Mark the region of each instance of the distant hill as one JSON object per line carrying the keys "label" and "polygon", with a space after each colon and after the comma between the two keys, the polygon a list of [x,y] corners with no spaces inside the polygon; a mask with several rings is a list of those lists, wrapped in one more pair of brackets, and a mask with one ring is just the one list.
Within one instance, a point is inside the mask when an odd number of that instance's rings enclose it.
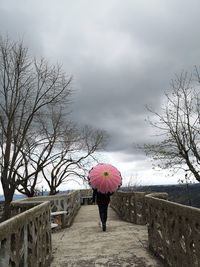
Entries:
{"label": "distant hill", "polygon": [[[26,198],[26,196],[21,194],[14,194],[13,199],[14,200],[16,200]],[[66,190],[64,191],[60,191],[59,194],[65,193],[69,193],[74,190]],[[0,202],[4,201],[4,196],[0,194]],[[46,196],[50,193],[48,191],[44,191],[43,193],[44,197],[46,194]]]}
{"label": "distant hill", "polygon": [[[148,186],[128,187],[123,187],[119,190],[126,191],[130,191],[151,192],[164,192],[168,193],[168,199],[171,201],[186,205],[190,205],[190,201],[191,201],[191,205],[194,207],[200,208],[200,183],[196,183],[194,184],[190,184],[189,187],[189,193],[187,190],[186,185],[178,185],[180,184],[172,185],[154,185]],[[16,194],[15,193],[13,200],[22,199],[26,197],[27,196]],[[4,199],[3,195],[0,195],[0,202],[4,201]],[[63,191],[59,193],[68,193],[72,190],[66,190],[68,191]],[[45,193],[48,194],[48,192]]]}
{"label": "distant hill", "polygon": [[200,208],[200,183],[197,183],[193,184],[189,184],[188,191],[186,185],[179,185],[181,184],[173,185],[159,185],[145,186],[122,188],[123,191],[134,191],[153,192],[164,192],[168,193],[168,199],[175,202],[186,205],[190,205],[190,201],[193,207],[195,207]]}
{"label": "distant hill", "polygon": [[[26,198],[26,196],[17,194],[14,194],[13,200],[16,200]],[[2,195],[0,195],[0,201],[4,201],[4,196]]]}

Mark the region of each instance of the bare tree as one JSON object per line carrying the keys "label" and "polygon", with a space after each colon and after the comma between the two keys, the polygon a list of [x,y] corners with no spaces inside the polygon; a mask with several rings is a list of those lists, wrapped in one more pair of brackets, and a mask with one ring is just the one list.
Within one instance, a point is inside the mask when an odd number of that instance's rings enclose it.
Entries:
{"label": "bare tree", "polygon": [[37,130],[37,121],[38,117],[45,117],[46,113],[46,106],[51,104],[61,106],[67,103],[71,90],[69,86],[71,81],[63,72],[60,66],[49,66],[44,59],[37,61],[31,58],[28,54],[28,50],[24,47],[22,42],[14,43],[7,39],[1,39],[0,40],[0,142],[1,156],[0,161],[1,181],[5,198],[4,219],[8,218],[10,214],[10,210],[9,206],[18,183],[17,169],[19,168],[22,157],[21,151],[22,151],[28,136],[34,135]]}
{"label": "bare tree", "polygon": [[57,188],[63,183],[72,180],[78,182],[85,178],[88,167],[96,160],[94,154],[98,149],[103,147],[108,136],[102,131],[98,130],[94,130],[87,126],[82,129],[78,129],[72,121],[67,121],[63,118],[63,114],[62,110],[54,110],[54,107],[51,107],[44,121],[42,117],[38,118],[39,123],[38,126],[38,132],[34,136],[30,136],[26,141],[24,148],[23,146],[24,151],[20,151],[22,155],[19,168],[18,167],[17,174],[19,183],[17,190],[21,193],[31,197],[38,193],[37,187],[43,177],[45,179],[50,190],[50,194],[54,194],[58,193]]}
{"label": "bare tree", "polygon": [[179,179],[178,182],[179,184],[185,186],[187,198],[188,198],[188,205],[191,206],[192,206],[192,199],[191,195],[190,186],[192,183],[193,182],[190,176],[190,174],[189,176],[186,170],[185,175],[186,176],[182,179]]}
{"label": "bare tree", "polygon": [[33,197],[38,192],[37,185],[40,181],[38,181],[39,175],[42,176],[42,170],[48,167],[51,162],[57,160],[58,157],[60,157],[60,143],[62,142],[62,138],[64,134],[68,136],[69,134],[71,137],[71,127],[73,126],[71,122],[66,124],[65,131],[63,128],[63,114],[62,109],[58,109],[51,106],[48,110],[48,114],[46,114],[45,118],[41,117],[36,118],[38,122],[37,133],[33,136],[29,136],[26,140],[25,144],[21,151],[22,158],[21,161],[22,162],[17,171],[18,180],[19,184],[18,183],[17,190],[21,193],[26,195],[29,197]]}
{"label": "bare tree", "polygon": [[158,130],[159,134],[157,143],[145,145],[145,149],[148,155],[152,156],[154,160],[156,160],[159,168],[170,169],[174,171],[182,169],[193,174],[197,181],[200,181],[200,100],[199,89],[200,79],[198,69],[195,67],[195,72],[190,75],[183,73],[172,81],[172,90],[170,94],[165,94],[165,102],[163,105],[161,112],[156,112],[149,108],[149,110],[157,120],[151,120],[151,125]]}
{"label": "bare tree", "polygon": [[62,144],[59,148],[57,155],[59,154],[59,157],[55,158],[50,158],[51,163],[48,167],[48,169],[42,169],[43,175],[49,187],[51,196],[58,193],[58,187],[62,184],[67,182],[71,180],[78,181],[77,177],[82,180],[86,179],[88,171],[91,167],[94,162],[98,162],[98,156],[95,156],[95,152],[103,148],[105,144],[107,139],[107,135],[104,131],[100,130],[94,130],[90,127],[86,126],[83,129],[71,128],[71,134],[65,135]]}

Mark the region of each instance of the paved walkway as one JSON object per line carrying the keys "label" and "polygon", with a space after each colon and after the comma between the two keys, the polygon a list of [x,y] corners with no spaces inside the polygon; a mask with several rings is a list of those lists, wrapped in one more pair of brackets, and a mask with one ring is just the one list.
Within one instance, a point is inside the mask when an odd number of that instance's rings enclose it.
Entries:
{"label": "paved walkway", "polygon": [[137,225],[121,221],[113,210],[109,208],[109,213],[107,227],[107,231],[104,233],[98,225],[98,211],[96,205],[90,205],[86,206],[82,206],[71,227],[52,234],[53,254],[54,259],[50,267],[105,267],[103,266],[112,267],[151,267],[159,267],[164,266],[159,262],[148,252],[147,245],[147,233],[146,226]]}

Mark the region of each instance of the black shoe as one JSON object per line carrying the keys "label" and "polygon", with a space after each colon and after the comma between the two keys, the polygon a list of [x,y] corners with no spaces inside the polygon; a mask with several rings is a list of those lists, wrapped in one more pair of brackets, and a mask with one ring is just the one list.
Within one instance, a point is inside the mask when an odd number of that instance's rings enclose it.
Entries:
{"label": "black shoe", "polygon": [[103,231],[106,231],[106,224],[103,224],[102,227]]}

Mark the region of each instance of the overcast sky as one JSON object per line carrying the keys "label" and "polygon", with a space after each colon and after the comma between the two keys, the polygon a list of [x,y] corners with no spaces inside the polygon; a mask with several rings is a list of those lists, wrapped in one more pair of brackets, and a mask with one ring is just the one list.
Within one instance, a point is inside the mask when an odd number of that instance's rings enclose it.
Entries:
{"label": "overcast sky", "polygon": [[142,152],[135,149],[134,144],[141,144],[153,140],[153,132],[145,121],[148,115],[145,105],[152,106],[158,110],[164,93],[169,88],[170,81],[175,73],[179,73],[183,70],[192,71],[193,67],[200,64],[200,18],[199,14],[200,6],[200,0],[78,0],[0,0],[0,35],[6,35],[15,40],[23,38],[25,45],[29,47],[31,54],[38,57],[43,56],[51,63],[61,62],[66,73],[73,75],[73,87],[75,91],[73,98],[73,119],[77,122],[106,130],[110,135],[110,143],[102,157],[102,161],[107,161],[119,168],[124,178],[134,177],[137,183],[150,184],[172,183],[177,182],[177,178],[165,177],[163,173],[151,170],[151,163]]}

